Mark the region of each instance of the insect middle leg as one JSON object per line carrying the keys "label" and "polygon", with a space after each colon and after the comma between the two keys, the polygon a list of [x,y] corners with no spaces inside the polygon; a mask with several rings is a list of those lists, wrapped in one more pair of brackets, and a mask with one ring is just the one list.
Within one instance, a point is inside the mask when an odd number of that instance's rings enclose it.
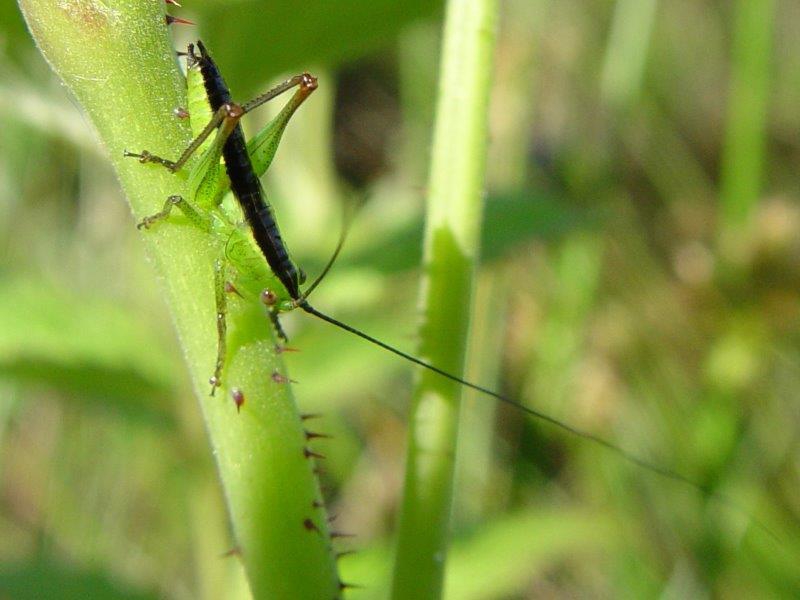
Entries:
{"label": "insect middle leg", "polygon": [[173,208],[176,207],[185,215],[192,224],[202,230],[207,232],[211,230],[211,221],[209,217],[199,211],[180,195],[173,195],[168,197],[161,211],[145,217],[137,224],[137,229],[149,229],[152,225],[169,217]]}
{"label": "insect middle leg", "polygon": [[214,372],[209,381],[211,385],[211,396],[215,395],[216,388],[221,386],[222,372],[224,368],[227,351],[227,324],[226,319],[227,315],[226,276],[225,260],[220,258],[215,261],[214,268],[214,277],[216,320],[217,336],[218,340],[217,349],[217,355]]}

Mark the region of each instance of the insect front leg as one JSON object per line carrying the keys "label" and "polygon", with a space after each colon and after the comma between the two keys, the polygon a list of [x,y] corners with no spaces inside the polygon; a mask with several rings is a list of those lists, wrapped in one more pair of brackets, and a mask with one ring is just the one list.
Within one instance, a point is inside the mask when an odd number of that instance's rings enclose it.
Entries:
{"label": "insect front leg", "polygon": [[[163,166],[173,173],[177,172],[202,145],[205,141],[226,119],[230,117],[231,106],[226,104],[219,108],[199,135],[191,141],[189,145],[183,152],[178,159],[174,161],[155,155],[145,149],[139,153],[135,153],[124,150],[124,156],[138,159],[140,163],[151,163],[158,164]],[[238,119],[242,115],[238,115],[234,118]]]}

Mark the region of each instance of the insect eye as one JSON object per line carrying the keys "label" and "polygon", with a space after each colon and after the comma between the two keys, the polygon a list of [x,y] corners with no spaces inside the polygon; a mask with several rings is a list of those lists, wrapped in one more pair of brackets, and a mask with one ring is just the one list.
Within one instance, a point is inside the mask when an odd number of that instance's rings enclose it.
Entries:
{"label": "insect eye", "polygon": [[264,290],[261,294],[261,302],[267,306],[274,306],[277,301],[277,297],[275,293],[270,290]]}

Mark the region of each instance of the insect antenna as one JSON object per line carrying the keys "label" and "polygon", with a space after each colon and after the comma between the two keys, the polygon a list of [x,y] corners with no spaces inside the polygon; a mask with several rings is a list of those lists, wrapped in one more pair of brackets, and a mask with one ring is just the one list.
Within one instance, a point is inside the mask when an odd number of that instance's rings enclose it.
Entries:
{"label": "insect antenna", "polygon": [[351,220],[351,215],[345,206],[342,210],[342,225],[338,241],[334,250],[331,256],[323,269],[313,282],[309,286],[302,295],[301,299],[297,304],[304,303],[317,286],[318,286],[330,271],[339,255],[345,243],[349,231]]}
{"label": "insect antenna", "polygon": [[694,489],[702,495],[715,500],[741,514],[776,541],[780,542],[780,537],[749,511],[726,495],[714,491],[681,473],[643,458],[606,439],[571,425],[552,416],[523,404],[497,392],[454,375],[423,360],[390,345],[370,335],[319,311],[303,300],[298,305],[302,310],[336,327],[355,335],[404,359],[450,380],[492,397],[550,425],[604,448],[636,466],[666,479],[681,483]]}

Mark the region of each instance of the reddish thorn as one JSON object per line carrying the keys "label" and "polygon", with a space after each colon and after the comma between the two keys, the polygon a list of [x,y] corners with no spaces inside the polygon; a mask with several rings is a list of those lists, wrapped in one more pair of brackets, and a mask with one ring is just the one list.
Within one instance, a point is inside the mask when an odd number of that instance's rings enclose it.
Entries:
{"label": "reddish thorn", "polygon": [[332,436],[325,434],[304,430],[304,434],[307,441],[310,441],[314,439],[331,439]]}
{"label": "reddish thorn", "polygon": [[232,388],[231,393],[232,398],[235,404],[237,409],[237,414],[240,410],[245,401],[245,396],[241,389],[237,388]]}
{"label": "reddish thorn", "polygon": [[355,534],[347,534],[342,532],[332,531],[330,534],[331,539],[344,538],[351,538],[356,537]]}
{"label": "reddish thorn", "polygon": [[363,586],[355,584],[351,584],[343,582],[339,582],[339,588],[342,592],[343,591],[347,589],[363,589]]}
{"label": "reddish thorn", "polygon": [[185,108],[181,107],[177,107],[173,110],[173,114],[179,119],[183,120],[187,118],[189,118],[190,114],[189,113]]}
{"label": "reddish thorn", "polygon": [[237,546],[233,548],[224,553],[219,557],[223,558],[227,558],[235,556],[241,556],[241,549]]}
{"label": "reddish thorn", "polygon": [[284,352],[298,352],[301,350],[294,348],[288,347],[280,344],[276,344],[275,348],[276,354],[280,354]]}
{"label": "reddish thorn", "polygon": [[179,7],[181,7],[181,5],[175,0],[165,0],[165,3]]}
{"label": "reddish thorn", "polygon": [[243,296],[234,285],[230,282],[225,281],[225,292],[229,294],[234,293],[240,297],[240,298],[244,298]]}
{"label": "reddish thorn", "polygon": [[337,514],[332,514],[327,516],[327,522],[329,523],[333,523],[337,519],[339,515]]}
{"label": "reddish thorn", "polygon": [[313,457],[313,458],[322,459],[327,458],[323,455],[313,451],[307,447],[304,447],[303,452],[304,455],[306,459]]}
{"label": "reddish thorn", "polygon": [[346,556],[355,554],[357,550],[348,550],[344,551],[336,552],[335,557],[337,560]]}
{"label": "reddish thorn", "polygon": [[320,413],[306,413],[300,415],[301,420],[305,421],[306,420],[318,418],[322,416]]}
{"label": "reddish thorn", "polygon": [[318,533],[320,533],[320,531],[311,518],[306,518],[303,522],[303,524],[304,528],[308,531],[314,531]]}
{"label": "reddish thorn", "polygon": [[278,371],[274,371],[271,376],[272,381],[279,384],[283,384],[290,383],[297,384],[298,382],[294,380],[281,375]]}
{"label": "reddish thorn", "polygon": [[166,23],[168,26],[174,24],[191,25],[195,25],[195,23],[191,21],[181,18],[170,15],[166,15]]}

